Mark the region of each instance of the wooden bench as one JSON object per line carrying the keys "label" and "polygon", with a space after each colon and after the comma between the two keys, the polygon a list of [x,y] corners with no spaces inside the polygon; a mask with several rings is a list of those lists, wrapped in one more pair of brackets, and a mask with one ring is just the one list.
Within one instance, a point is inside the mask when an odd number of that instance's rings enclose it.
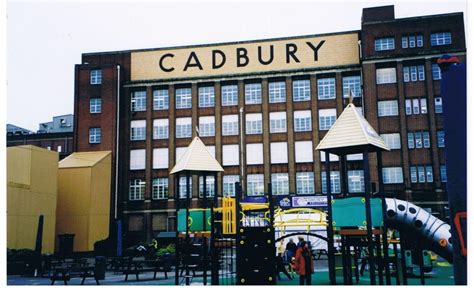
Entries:
{"label": "wooden bench", "polygon": [[64,285],[68,285],[68,281],[72,278],[82,278],[81,284],[82,286],[87,278],[94,278],[97,285],[99,285],[99,281],[95,275],[95,270],[94,266],[89,265],[86,260],[76,260],[72,261],[59,261],[52,264],[51,286],[57,281],[63,281]]}

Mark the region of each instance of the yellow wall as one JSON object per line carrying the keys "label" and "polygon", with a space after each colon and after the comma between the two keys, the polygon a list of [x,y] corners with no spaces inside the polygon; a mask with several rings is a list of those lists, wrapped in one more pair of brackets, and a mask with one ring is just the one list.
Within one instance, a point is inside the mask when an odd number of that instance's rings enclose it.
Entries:
{"label": "yellow wall", "polygon": [[[131,54],[131,81],[144,80],[198,77],[218,75],[246,74],[273,71],[294,70],[339,66],[359,64],[358,32],[350,32],[341,34],[316,36],[312,37],[291,38],[276,40],[270,40],[209,46],[201,46],[133,52]],[[221,68],[213,69],[212,60],[212,50],[220,50],[226,55],[226,62]],[[246,66],[237,66],[237,48],[246,48],[249,61]],[[295,54],[300,62],[293,61],[287,62],[287,44],[295,44],[297,48]],[[192,52],[194,52],[202,67],[202,71],[197,67],[189,67],[184,71],[185,66]],[[269,60],[270,52],[270,46],[273,46],[274,57],[271,64],[264,65],[259,62],[258,55],[259,46],[261,47],[262,59]],[[318,51],[318,61],[314,57],[314,51],[306,42],[310,42],[315,48],[321,41],[325,42]],[[160,59],[166,54],[171,54],[175,57],[164,57],[162,65],[166,68],[174,68],[173,72],[164,72],[159,65]],[[190,63],[196,63],[196,59],[192,59]]]}
{"label": "yellow wall", "polygon": [[75,167],[68,162],[67,167],[62,167],[60,162],[58,181],[58,203],[56,229],[56,234],[75,234],[74,241],[74,251],[93,251],[95,241],[106,239],[109,234],[109,230],[111,175],[111,156],[110,152],[105,152],[102,159],[96,163],[92,163],[88,166]]}
{"label": "yellow wall", "polygon": [[34,146],[29,145],[7,148],[7,248],[14,249],[26,248],[31,249],[35,248],[37,229],[40,214],[44,216],[42,253],[53,253],[55,244],[55,231],[57,192],[58,153]]}

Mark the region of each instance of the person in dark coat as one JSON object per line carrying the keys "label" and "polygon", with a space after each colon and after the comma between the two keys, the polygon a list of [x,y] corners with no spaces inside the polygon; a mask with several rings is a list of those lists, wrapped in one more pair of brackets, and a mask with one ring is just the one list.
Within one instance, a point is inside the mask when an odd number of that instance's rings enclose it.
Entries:
{"label": "person in dark coat", "polygon": [[300,275],[299,284],[302,285],[311,285],[311,276],[314,271],[314,261],[311,252],[308,247],[308,245],[304,240],[296,252],[295,261],[293,265],[294,270]]}
{"label": "person in dark coat", "polygon": [[287,256],[289,262],[293,256],[294,257],[296,253],[297,247],[297,246],[294,242],[292,238],[290,238],[289,241],[286,246]]}

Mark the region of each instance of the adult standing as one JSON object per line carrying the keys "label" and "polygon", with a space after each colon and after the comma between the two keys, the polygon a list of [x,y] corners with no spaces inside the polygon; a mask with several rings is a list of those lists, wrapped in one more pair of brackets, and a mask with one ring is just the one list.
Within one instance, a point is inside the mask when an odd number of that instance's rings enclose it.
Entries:
{"label": "adult standing", "polygon": [[306,241],[302,241],[296,252],[294,267],[294,270],[300,275],[299,284],[302,285],[311,285],[311,277],[314,271],[314,261],[310,250]]}

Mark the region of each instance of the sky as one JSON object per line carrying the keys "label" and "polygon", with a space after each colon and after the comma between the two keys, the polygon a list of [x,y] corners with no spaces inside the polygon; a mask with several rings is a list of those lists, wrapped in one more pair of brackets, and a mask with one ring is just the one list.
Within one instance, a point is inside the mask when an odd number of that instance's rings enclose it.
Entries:
{"label": "sky", "polygon": [[8,1],[6,6],[7,18],[6,22],[7,96],[6,122],[35,131],[39,123],[51,121],[53,116],[73,113],[74,89],[74,66],[81,63],[81,53],[188,45],[326,33],[360,29],[361,8],[395,4],[395,18],[455,12],[467,12],[465,0],[438,1],[332,1],[328,2],[316,1],[278,1],[204,2],[200,1],[146,2],[107,1],[102,2],[80,1],[51,1]]}

